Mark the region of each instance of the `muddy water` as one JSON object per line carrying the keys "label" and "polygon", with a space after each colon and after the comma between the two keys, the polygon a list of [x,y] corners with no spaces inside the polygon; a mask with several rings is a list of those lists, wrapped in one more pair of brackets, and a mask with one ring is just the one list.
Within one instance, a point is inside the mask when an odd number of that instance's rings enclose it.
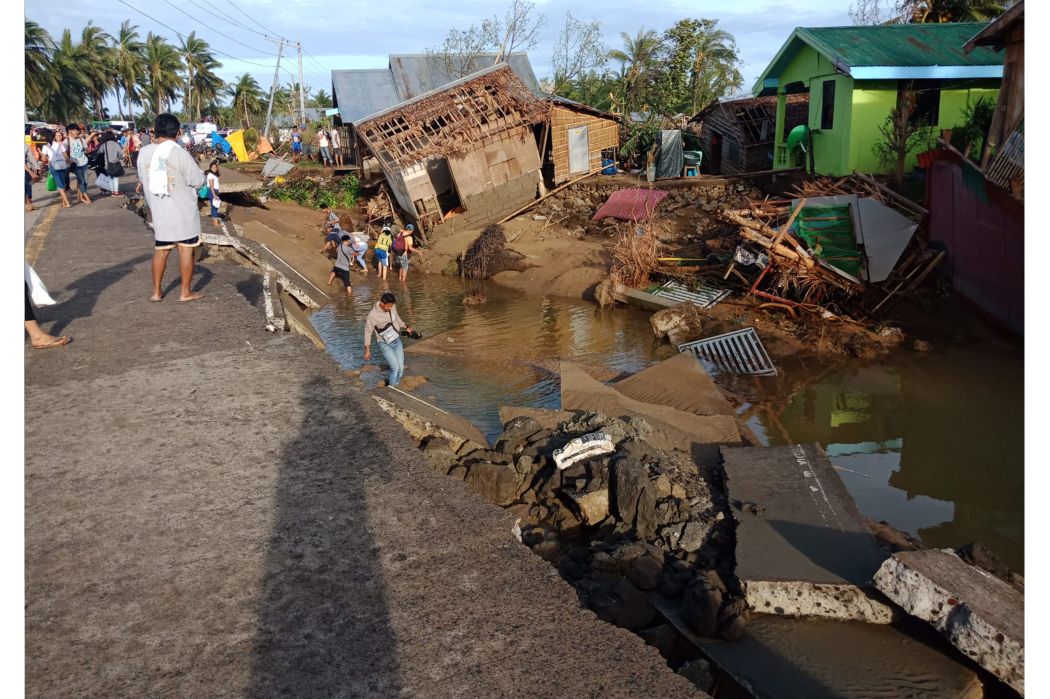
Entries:
{"label": "muddy water", "polygon": [[[714,374],[720,384],[746,401],[739,411],[764,444],[818,441],[827,451],[864,514],[920,536],[932,546],[955,546],[981,539],[1017,570],[1023,570],[1023,363],[1019,351],[960,348],[926,355],[902,352],[882,363],[785,362],[778,377],[758,379]],[[474,421],[491,438],[500,432],[498,409],[501,405],[559,408],[560,402],[555,358],[571,358],[603,371],[605,379],[637,371],[672,355],[672,347],[653,338],[646,313],[632,309],[602,310],[587,302],[527,296],[492,284],[483,285],[489,301],[482,305],[464,306],[461,299],[474,286],[454,278],[414,275],[406,286],[390,281],[401,315],[427,338],[456,328],[456,342],[446,345],[453,357],[408,353],[406,375],[421,374],[430,379],[415,394]],[[356,284],[354,299],[341,298],[311,317],[332,354],[346,371],[363,368],[363,318],[382,290],[371,277]],[[374,350],[371,369],[361,375],[366,387],[375,386],[385,375],[385,364]]]}

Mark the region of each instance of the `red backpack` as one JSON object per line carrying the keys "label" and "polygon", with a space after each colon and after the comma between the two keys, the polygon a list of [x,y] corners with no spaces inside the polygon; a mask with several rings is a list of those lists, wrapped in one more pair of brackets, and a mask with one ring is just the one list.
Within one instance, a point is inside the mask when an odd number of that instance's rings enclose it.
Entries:
{"label": "red backpack", "polygon": [[393,251],[397,254],[401,254],[405,252],[407,248],[405,240],[406,235],[404,231],[400,231],[395,238],[392,245]]}

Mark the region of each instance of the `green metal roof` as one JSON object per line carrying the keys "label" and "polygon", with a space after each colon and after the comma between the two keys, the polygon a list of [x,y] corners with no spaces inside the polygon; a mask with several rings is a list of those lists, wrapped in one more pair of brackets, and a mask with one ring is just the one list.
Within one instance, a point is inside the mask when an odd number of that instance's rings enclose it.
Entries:
{"label": "green metal roof", "polygon": [[756,93],[775,79],[804,45],[809,45],[856,79],[983,78],[1000,77],[1004,56],[988,48],[978,49],[966,54],[963,47],[972,37],[986,27],[988,23],[944,23],[940,24],[906,24],[863,26],[796,28],[754,86]]}

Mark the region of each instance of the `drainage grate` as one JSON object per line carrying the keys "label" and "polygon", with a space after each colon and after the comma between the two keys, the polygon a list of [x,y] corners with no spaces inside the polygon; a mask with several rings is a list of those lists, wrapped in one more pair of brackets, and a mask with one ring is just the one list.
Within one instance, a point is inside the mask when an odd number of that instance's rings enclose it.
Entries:
{"label": "drainage grate", "polygon": [[744,329],[680,345],[679,352],[691,352],[699,358],[708,360],[717,366],[737,374],[764,376],[777,374],[777,370],[772,362],[754,329],[749,327]]}
{"label": "drainage grate", "polygon": [[681,302],[690,302],[704,309],[712,307],[722,300],[729,296],[731,292],[714,286],[702,285],[699,290],[695,292],[689,291],[685,285],[674,281],[669,281],[653,293],[658,296]]}

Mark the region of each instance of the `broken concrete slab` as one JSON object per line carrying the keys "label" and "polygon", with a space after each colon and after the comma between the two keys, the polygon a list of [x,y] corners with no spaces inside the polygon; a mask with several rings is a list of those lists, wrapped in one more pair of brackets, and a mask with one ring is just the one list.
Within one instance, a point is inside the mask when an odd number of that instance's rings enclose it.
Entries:
{"label": "broken concrete slab", "polygon": [[421,442],[425,437],[436,436],[446,439],[454,452],[463,453],[477,449],[488,449],[490,446],[487,439],[478,427],[465,418],[443,410],[417,397],[400,390],[396,387],[382,387],[372,392],[372,396],[383,410],[399,421],[413,438]]}
{"label": "broken concrete slab", "polygon": [[721,390],[710,377],[699,360],[690,353],[679,353],[672,357],[613,384],[613,388],[627,397],[646,403],[669,406],[679,410],[702,416],[722,415],[735,417],[735,411]]}
{"label": "broken concrete slab", "polygon": [[603,432],[592,432],[572,439],[569,443],[553,452],[553,458],[558,470],[564,470],[576,463],[593,457],[611,453],[615,451],[615,446],[609,436]]}
{"label": "broken concrete slab", "polygon": [[654,436],[653,441],[693,456],[695,446],[718,444],[740,444],[735,418],[723,415],[701,416],[686,412],[667,406],[650,404],[635,400],[596,380],[575,364],[563,361],[561,365],[561,398],[563,410],[577,410],[598,411],[610,416],[620,418],[641,417],[652,427]]}
{"label": "broken concrete slab", "polygon": [[949,549],[898,552],[884,562],[874,578],[875,587],[910,614],[929,623],[963,653],[1024,695],[1024,597],[1018,590],[983,570],[968,564]]}
{"label": "broken concrete slab", "polygon": [[729,494],[737,521],[736,574],[743,584],[749,606],[757,613],[890,623],[893,609],[870,594],[870,580],[887,556],[877,545],[850,494],[818,444],[752,448],[722,448]]}
{"label": "broken concrete slab", "polygon": [[730,643],[688,634],[687,638],[697,644],[717,666],[757,699],[880,699],[884,697],[912,697],[952,699],[980,699],[985,693],[976,673],[945,654],[888,626],[821,620],[796,620],[755,614],[751,619],[743,639]]}

